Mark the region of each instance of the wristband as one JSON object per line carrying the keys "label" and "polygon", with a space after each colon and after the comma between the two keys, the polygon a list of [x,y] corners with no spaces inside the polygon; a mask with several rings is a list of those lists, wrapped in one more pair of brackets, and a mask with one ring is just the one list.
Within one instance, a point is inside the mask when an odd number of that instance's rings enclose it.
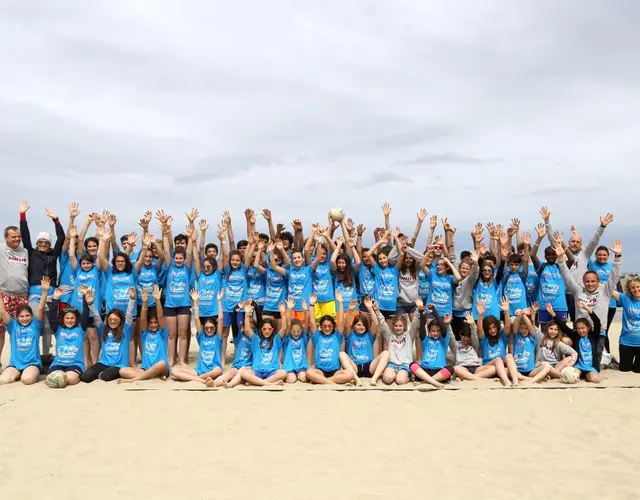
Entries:
{"label": "wristband", "polygon": [[614,257],[617,258],[621,258],[622,256],[622,254],[614,254]]}

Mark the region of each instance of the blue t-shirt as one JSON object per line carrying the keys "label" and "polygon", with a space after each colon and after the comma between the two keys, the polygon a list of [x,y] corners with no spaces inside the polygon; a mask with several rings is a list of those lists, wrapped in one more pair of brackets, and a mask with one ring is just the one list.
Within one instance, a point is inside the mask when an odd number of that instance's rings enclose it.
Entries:
{"label": "blue t-shirt", "polygon": [[446,365],[446,356],[449,345],[449,338],[445,331],[445,335],[441,335],[438,339],[434,339],[427,334],[424,339],[421,339],[421,343],[423,352],[422,360],[420,361],[420,365],[422,368],[431,370],[444,368]]}
{"label": "blue t-shirt", "polygon": [[142,265],[137,282],[138,287],[137,301],[138,305],[142,305],[142,294],[143,290],[148,290],[148,307],[153,307],[157,304],[152,294],[154,284],[159,286],[159,273],[156,264],[152,264],[149,266]]}
{"label": "blue t-shirt", "polygon": [[519,372],[530,372],[535,368],[535,364],[537,343],[535,335],[529,334],[525,336],[518,332],[515,334],[514,349],[514,357],[517,368]]}
{"label": "blue t-shirt", "polygon": [[592,345],[588,336],[579,338],[577,349],[578,355],[578,359],[574,366],[578,369],[582,371],[586,371],[593,372],[597,371],[593,366],[593,352]]}
{"label": "blue t-shirt", "polygon": [[246,271],[247,287],[247,298],[256,301],[258,304],[263,305],[265,297],[265,278],[258,268],[252,266]]}
{"label": "blue t-shirt", "polygon": [[297,372],[308,369],[307,348],[309,337],[304,331],[299,338],[295,340],[289,333],[283,340],[284,360],[283,365],[283,369],[288,372]]}
{"label": "blue t-shirt", "polygon": [[94,297],[95,304],[101,304],[102,279],[103,273],[94,266],[88,271],[82,271],[79,265],[76,270],[75,283],[73,294],[71,298],[70,305],[78,310],[82,313],[83,307],[83,297],[80,292],[82,286],[86,286],[91,292]]}
{"label": "blue t-shirt", "polygon": [[362,334],[358,334],[353,330],[346,339],[346,351],[350,358],[358,365],[368,363],[374,360],[374,336],[369,330]]}
{"label": "blue t-shirt", "polygon": [[241,330],[234,339],[235,353],[232,367],[238,369],[243,367],[252,365],[252,357],[251,340]]}
{"label": "blue t-shirt", "polygon": [[372,267],[364,264],[361,264],[358,274],[360,293],[361,296],[371,296],[372,298],[376,298],[375,294],[376,288],[376,284],[375,277],[372,270]]}
{"label": "blue t-shirt", "polygon": [[527,306],[530,307],[537,300],[539,280],[536,270],[535,266],[533,264],[529,264],[529,270],[527,276],[525,285],[527,294]]}
{"label": "blue t-shirt", "polygon": [[474,289],[472,304],[472,310],[474,319],[478,320],[477,302],[482,301],[486,308],[485,316],[493,316],[500,319],[500,313],[499,294],[497,285],[495,281],[487,282],[480,280],[478,280]]}
{"label": "blue t-shirt", "polygon": [[274,331],[271,342],[269,339],[262,339],[258,333],[254,333],[251,341],[252,357],[253,355],[252,367],[254,371],[269,372],[281,369],[280,361],[282,346],[282,339],[278,333]]}
{"label": "blue t-shirt", "polygon": [[[596,272],[599,277],[600,282],[604,284],[608,282],[610,274],[613,268],[613,264],[608,262],[601,264],[594,260],[590,260],[588,264],[588,270]],[[617,308],[617,304],[615,299],[611,298],[609,304],[609,308]]]}
{"label": "blue t-shirt", "polygon": [[287,271],[288,287],[288,296],[293,298],[295,302],[293,310],[296,311],[302,311],[302,300],[305,300],[308,305],[309,303],[309,298],[312,292],[312,272],[311,265],[297,268],[292,264]]}
{"label": "blue t-shirt", "polygon": [[509,312],[510,316],[515,316],[516,311],[525,309],[528,307],[527,300],[527,289],[520,273],[514,273],[509,270],[505,272],[502,284],[503,292],[503,296],[509,300]]}
{"label": "blue t-shirt", "polygon": [[[350,301],[358,298],[358,296],[355,284],[355,277],[352,281],[351,285],[346,286],[343,280],[338,281],[336,276],[335,286],[335,290],[340,292],[342,295],[343,312],[346,312],[348,310]],[[336,309],[337,311],[338,304],[336,300]]]}
{"label": "blue t-shirt", "polygon": [[547,303],[551,303],[554,310],[564,312],[568,311],[565,295],[565,284],[557,264],[550,264],[546,263],[541,265],[538,271],[539,275],[539,279],[538,302],[541,310],[545,310]]}
{"label": "blue t-shirt", "polygon": [[221,274],[217,271],[207,275],[202,270],[198,277],[196,286],[199,294],[199,315],[202,317],[209,317],[219,315],[218,306],[218,297],[217,299],[221,284]]}
{"label": "blue t-shirt", "polygon": [[116,308],[126,313],[129,300],[129,287],[136,287],[137,276],[134,269],[131,273],[119,272],[114,273],[111,266],[109,266],[106,273],[106,285],[104,297],[107,312]]}
{"label": "blue t-shirt", "polygon": [[282,275],[270,268],[266,268],[266,274],[264,311],[273,312],[279,311],[279,303],[286,300],[286,278]]}
{"label": "blue t-shirt", "polygon": [[314,348],[314,367],[322,371],[330,371],[339,370],[341,366],[339,359],[339,354],[341,351],[344,336],[337,332],[326,335],[319,331],[312,335],[312,340]]}
{"label": "blue t-shirt", "polygon": [[222,339],[217,333],[212,335],[206,335],[203,330],[196,334],[196,339],[199,346],[199,351],[197,363],[195,367],[195,371],[199,375],[209,372],[221,366]]}
{"label": "blue t-shirt", "polygon": [[441,317],[447,314],[452,314],[452,306],[453,288],[454,276],[449,274],[439,275],[435,270],[431,270],[430,274],[429,274],[431,286],[429,303],[434,304],[436,310]]}
{"label": "blue t-shirt", "polygon": [[79,325],[71,329],[60,326],[54,334],[56,342],[55,345],[55,355],[52,366],[64,366],[62,367],[76,366],[83,371],[85,370],[84,353],[84,345],[85,333]]}
{"label": "blue t-shirt", "polygon": [[313,290],[317,295],[317,301],[320,303],[332,301],[334,300],[334,293],[332,275],[329,261],[327,257],[327,261],[318,265],[312,275]]}
{"label": "blue t-shirt", "polygon": [[508,337],[502,330],[498,336],[498,340],[493,346],[489,342],[489,337],[486,332],[481,342],[482,358],[482,363],[486,364],[494,359],[499,358],[501,359],[505,357],[508,352],[507,350],[508,342]]}
{"label": "blue t-shirt", "polygon": [[430,293],[431,287],[430,279],[421,268],[418,273],[418,293],[419,297],[423,299],[423,301],[427,301]]}
{"label": "blue t-shirt", "polygon": [[12,318],[6,326],[8,332],[10,336],[10,343],[11,349],[9,365],[21,371],[30,366],[34,366],[41,367],[40,346],[39,341],[42,330],[43,323],[34,316],[31,322],[25,326],[21,325],[16,319]]}
{"label": "blue t-shirt", "polygon": [[166,285],[165,289],[166,293],[165,304],[166,308],[191,307],[190,290],[190,269],[185,265],[177,266],[172,262],[169,267],[166,278]]}
{"label": "blue t-shirt", "polygon": [[224,295],[222,303],[224,312],[232,313],[236,309],[239,303],[247,300],[247,283],[245,270],[243,266],[234,269],[228,264],[224,269],[223,281]]}
{"label": "blue t-shirt", "polygon": [[373,265],[372,271],[375,278],[375,284],[376,296],[380,310],[387,311],[396,311],[397,305],[398,281],[399,270],[394,266],[381,267],[377,262]]}
{"label": "blue t-shirt", "polygon": [[[100,353],[99,362],[106,366],[123,368],[128,366],[129,356],[129,346],[132,334],[133,324],[129,325],[125,322],[123,326],[123,335],[119,342],[114,336],[111,330],[106,323],[102,324],[98,331],[99,336],[102,348]],[[103,335],[104,329],[109,330],[106,341]]]}
{"label": "blue t-shirt", "polygon": [[[72,291],[75,285],[75,274],[70,263],[69,253],[64,252],[60,254],[59,261],[59,286],[69,287]],[[69,304],[73,293],[74,292],[70,291],[59,298],[59,302]]]}
{"label": "blue t-shirt", "polygon": [[640,301],[624,293],[619,293],[619,299],[623,309],[622,322],[622,328],[619,343],[622,345],[636,347],[640,347]]}
{"label": "blue t-shirt", "polygon": [[167,345],[168,333],[166,328],[160,328],[155,332],[148,330],[148,329],[141,333],[142,354],[141,367],[143,370],[147,370],[159,362],[164,361],[169,366],[167,354]]}

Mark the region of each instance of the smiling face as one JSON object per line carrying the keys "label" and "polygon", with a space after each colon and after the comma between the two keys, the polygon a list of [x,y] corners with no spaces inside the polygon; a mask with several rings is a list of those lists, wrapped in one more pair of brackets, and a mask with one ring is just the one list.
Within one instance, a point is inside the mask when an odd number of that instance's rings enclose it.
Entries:
{"label": "smiling face", "polygon": [[498,335],[498,328],[496,324],[495,323],[491,323],[488,328],[487,334],[493,337]]}
{"label": "smiling face", "polygon": [[74,328],[76,324],[77,319],[75,314],[71,312],[68,312],[64,314],[62,321],[64,327],[68,329]]}
{"label": "smiling face", "polygon": [[304,258],[301,252],[297,251],[292,253],[292,261],[294,265],[296,268],[300,268],[303,266],[304,262]]}
{"label": "smiling face", "polygon": [[153,251],[147,250],[144,253],[143,260],[143,264],[148,267],[152,265],[154,256]]}
{"label": "smiling face", "polygon": [[578,319],[580,320],[577,320],[575,325],[575,329],[579,336],[583,337],[587,336],[590,330],[589,326],[587,326],[586,320],[582,319]]}
{"label": "smiling face", "polygon": [[235,254],[230,257],[230,264],[233,269],[239,269],[242,263],[241,256],[237,254]]}
{"label": "smiling face", "polygon": [[493,267],[488,265],[484,265],[481,270],[481,277],[484,281],[488,281],[493,277],[494,271]]}
{"label": "smiling face", "polygon": [[627,289],[630,295],[636,300],[640,300],[640,279],[631,279],[627,284]]}
{"label": "smiling face", "polygon": [[94,264],[92,260],[86,259],[83,258],[80,262],[80,264],[82,271],[87,272],[91,270],[94,266]]}
{"label": "smiling face", "polygon": [[6,229],[5,243],[9,248],[14,249],[18,248],[21,242],[21,234],[19,229]]}
{"label": "smiling face", "polygon": [[431,338],[436,340],[440,338],[441,334],[441,331],[439,323],[438,325],[434,320],[429,327],[429,335]]}
{"label": "smiling face", "polygon": [[209,247],[206,251],[206,255],[207,257],[211,257],[214,259],[216,259],[218,255],[218,251],[216,247]]}
{"label": "smiling face", "polygon": [[210,262],[206,260],[203,263],[202,268],[205,275],[211,275],[214,271],[214,267],[211,262]]}
{"label": "smiling face", "polygon": [[459,270],[460,274],[463,278],[467,277],[470,273],[471,269],[471,267],[468,262],[464,262],[460,264]]}
{"label": "smiling face", "polygon": [[367,327],[362,320],[356,322],[353,326],[353,331],[358,334],[362,335],[363,334],[367,331]]}
{"label": "smiling face", "polygon": [[600,264],[606,264],[609,258],[609,253],[607,250],[601,249],[596,252],[596,261]]}
{"label": "smiling face", "polygon": [[210,336],[216,333],[216,325],[213,321],[209,320],[208,320],[204,323],[203,328],[203,330],[205,334],[205,335]]}
{"label": "smiling face", "polygon": [[344,272],[347,266],[347,263],[344,257],[339,257],[336,262],[336,266],[339,272]]}
{"label": "smiling face", "polygon": [[37,244],[37,250],[43,252],[49,251],[51,247],[51,243],[47,240],[43,239],[37,241],[36,246]]}
{"label": "smiling face", "polygon": [[17,319],[19,323],[23,326],[26,326],[30,324],[33,318],[33,314],[26,308],[20,308],[19,311],[17,315]]}
{"label": "smiling face", "polygon": [[299,339],[302,334],[302,329],[301,325],[293,325],[291,328],[291,337],[295,339]]}
{"label": "smiling face", "polygon": [[317,257],[317,258],[321,264],[326,262],[327,260],[327,252],[325,248],[324,247],[320,247]]}
{"label": "smiling face", "polygon": [[388,265],[388,255],[383,252],[382,252],[378,254],[378,264],[382,267],[387,267]]}
{"label": "smiling face", "polygon": [[333,322],[327,319],[322,321],[321,325],[320,325],[322,333],[325,335],[329,335],[333,333],[335,327],[334,326]]}
{"label": "smiling face", "polygon": [[97,255],[98,248],[98,244],[95,241],[91,240],[86,243],[86,244],[85,248],[88,254],[94,257],[94,259]]}
{"label": "smiling face", "polygon": [[107,316],[107,324],[109,328],[114,329],[118,328],[120,326],[121,322],[120,318],[117,314],[113,313],[112,313]]}
{"label": "smiling face", "polygon": [[263,338],[267,339],[269,338],[273,335],[274,331],[273,325],[270,322],[266,322],[262,325],[261,329],[261,333],[263,337]]}
{"label": "smiling face", "polygon": [[403,321],[399,319],[397,319],[393,324],[393,332],[396,334],[401,334],[405,332],[405,326]]}
{"label": "smiling face", "polygon": [[124,256],[120,255],[115,257],[115,264],[116,270],[121,272],[125,270],[126,266],[126,259]]}
{"label": "smiling face", "polygon": [[559,327],[554,323],[550,323],[547,328],[547,334],[549,338],[554,339],[558,337],[559,333]]}
{"label": "smiling face", "polygon": [[572,235],[570,239],[569,240],[568,245],[571,250],[574,254],[582,249],[582,239],[580,236]]}
{"label": "smiling face", "polygon": [[598,274],[594,272],[586,272],[583,277],[583,283],[586,290],[590,293],[594,293],[598,288],[600,283]]}
{"label": "smiling face", "polygon": [[149,331],[153,332],[157,332],[159,329],[159,322],[157,318],[158,317],[150,317],[148,321],[147,327]]}
{"label": "smiling face", "polygon": [[545,260],[546,260],[548,264],[554,264],[556,263],[557,257],[556,253],[552,248],[549,248],[545,249]]}
{"label": "smiling face", "polygon": [[446,274],[448,269],[446,265],[443,260],[438,260],[437,264],[436,265],[437,274],[440,275],[444,275]]}
{"label": "smiling face", "polygon": [[179,267],[183,266],[185,262],[185,255],[181,252],[176,252],[174,255],[174,264]]}

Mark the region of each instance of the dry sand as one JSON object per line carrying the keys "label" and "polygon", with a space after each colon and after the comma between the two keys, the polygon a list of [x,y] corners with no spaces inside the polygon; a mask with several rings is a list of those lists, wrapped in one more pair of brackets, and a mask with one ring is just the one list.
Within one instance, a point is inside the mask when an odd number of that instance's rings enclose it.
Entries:
{"label": "dry sand", "polygon": [[[153,381],[119,386],[101,381],[55,391],[41,383],[27,388],[20,383],[0,387],[1,446],[0,451],[0,499],[202,498],[321,499],[399,499],[409,497],[459,499],[493,498],[640,499],[640,375],[604,371],[601,385],[546,383],[530,389],[502,389],[497,382],[452,383],[457,390],[433,391],[412,386],[392,391],[370,388],[340,391],[300,384],[277,391],[260,389],[202,390],[202,384]],[[8,344],[2,360],[6,367]]]}

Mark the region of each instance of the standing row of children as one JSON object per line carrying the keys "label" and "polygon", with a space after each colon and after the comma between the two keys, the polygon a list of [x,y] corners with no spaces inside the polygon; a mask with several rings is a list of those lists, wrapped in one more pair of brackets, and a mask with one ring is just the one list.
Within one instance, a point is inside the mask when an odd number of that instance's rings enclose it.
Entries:
{"label": "standing row of children", "polygon": [[[455,375],[463,380],[496,377],[506,386],[558,377],[562,368],[574,365],[589,382],[598,382],[602,355],[607,353],[610,300],[618,300],[623,308],[620,370],[640,372],[640,280],[628,280],[626,294],[618,291],[622,245],[617,239],[608,250],[597,243],[613,216],[602,216],[597,233],[585,248],[575,227],[568,245],[551,227],[549,211],[544,207],[535,243],[514,218],[507,229],[489,223],[489,248],[484,243],[484,227],[479,223],[472,233],[473,250],[462,252],[456,267],[455,229],[443,218],[444,236],[435,236],[437,217],[430,218],[430,231],[424,254],[414,248],[427,212],[421,209],[412,239],[390,228],[391,206],[383,205],[385,226],[374,230],[375,244],[363,249],[364,228],[334,209],[326,227],[312,223],[310,235],[305,240],[300,220],[293,220],[293,234],[273,225],[271,212],[263,210],[270,234],[256,233],[256,212],[246,209],[247,239],[235,244],[230,213],[225,212],[218,228],[219,246],[205,241],[208,224],[194,208],[188,212],[185,233],[172,235],[173,218],[161,210],[156,213],[162,237],[150,235],[151,211],[141,219],[143,249],[136,251],[137,234],[121,237],[122,250],[116,245],[115,215],[91,213],[80,232],[73,223],[80,210],[75,202],[70,208],[71,221],[64,242],[69,270],[60,261],[59,286],[55,289],[43,280],[39,285],[37,319],[27,305],[13,319],[1,305],[0,313],[11,337],[11,362],[0,377],[0,382],[34,382],[41,366],[39,338],[43,331],[41,307],[46,302],[57,315],[55,356],[48,372],[66,384],[104,380],[134,381],[171,375],[176,380],[194,380],[210,386],[265,385],[299,381],[317,383],[360,383],[362,377],[371,377],[372,386],[379,382],[405,384],[414,378],[440,388]],[[187,366],[192,312],[199,349],[196,367]],[[223,371],[230,332],[235,349],[231,368]],[[545,263],[537,261],[538,248],[548,233],[551,245],[545,249]],[[571,305],[575,307],[572,328],[567,325]],[[92,223],[96,225],[95,236],[85,238]],[[135,361],[138,349],[142,358],[140,368]],[[614,255],[614,263],[608,263],[609,249]]]}

